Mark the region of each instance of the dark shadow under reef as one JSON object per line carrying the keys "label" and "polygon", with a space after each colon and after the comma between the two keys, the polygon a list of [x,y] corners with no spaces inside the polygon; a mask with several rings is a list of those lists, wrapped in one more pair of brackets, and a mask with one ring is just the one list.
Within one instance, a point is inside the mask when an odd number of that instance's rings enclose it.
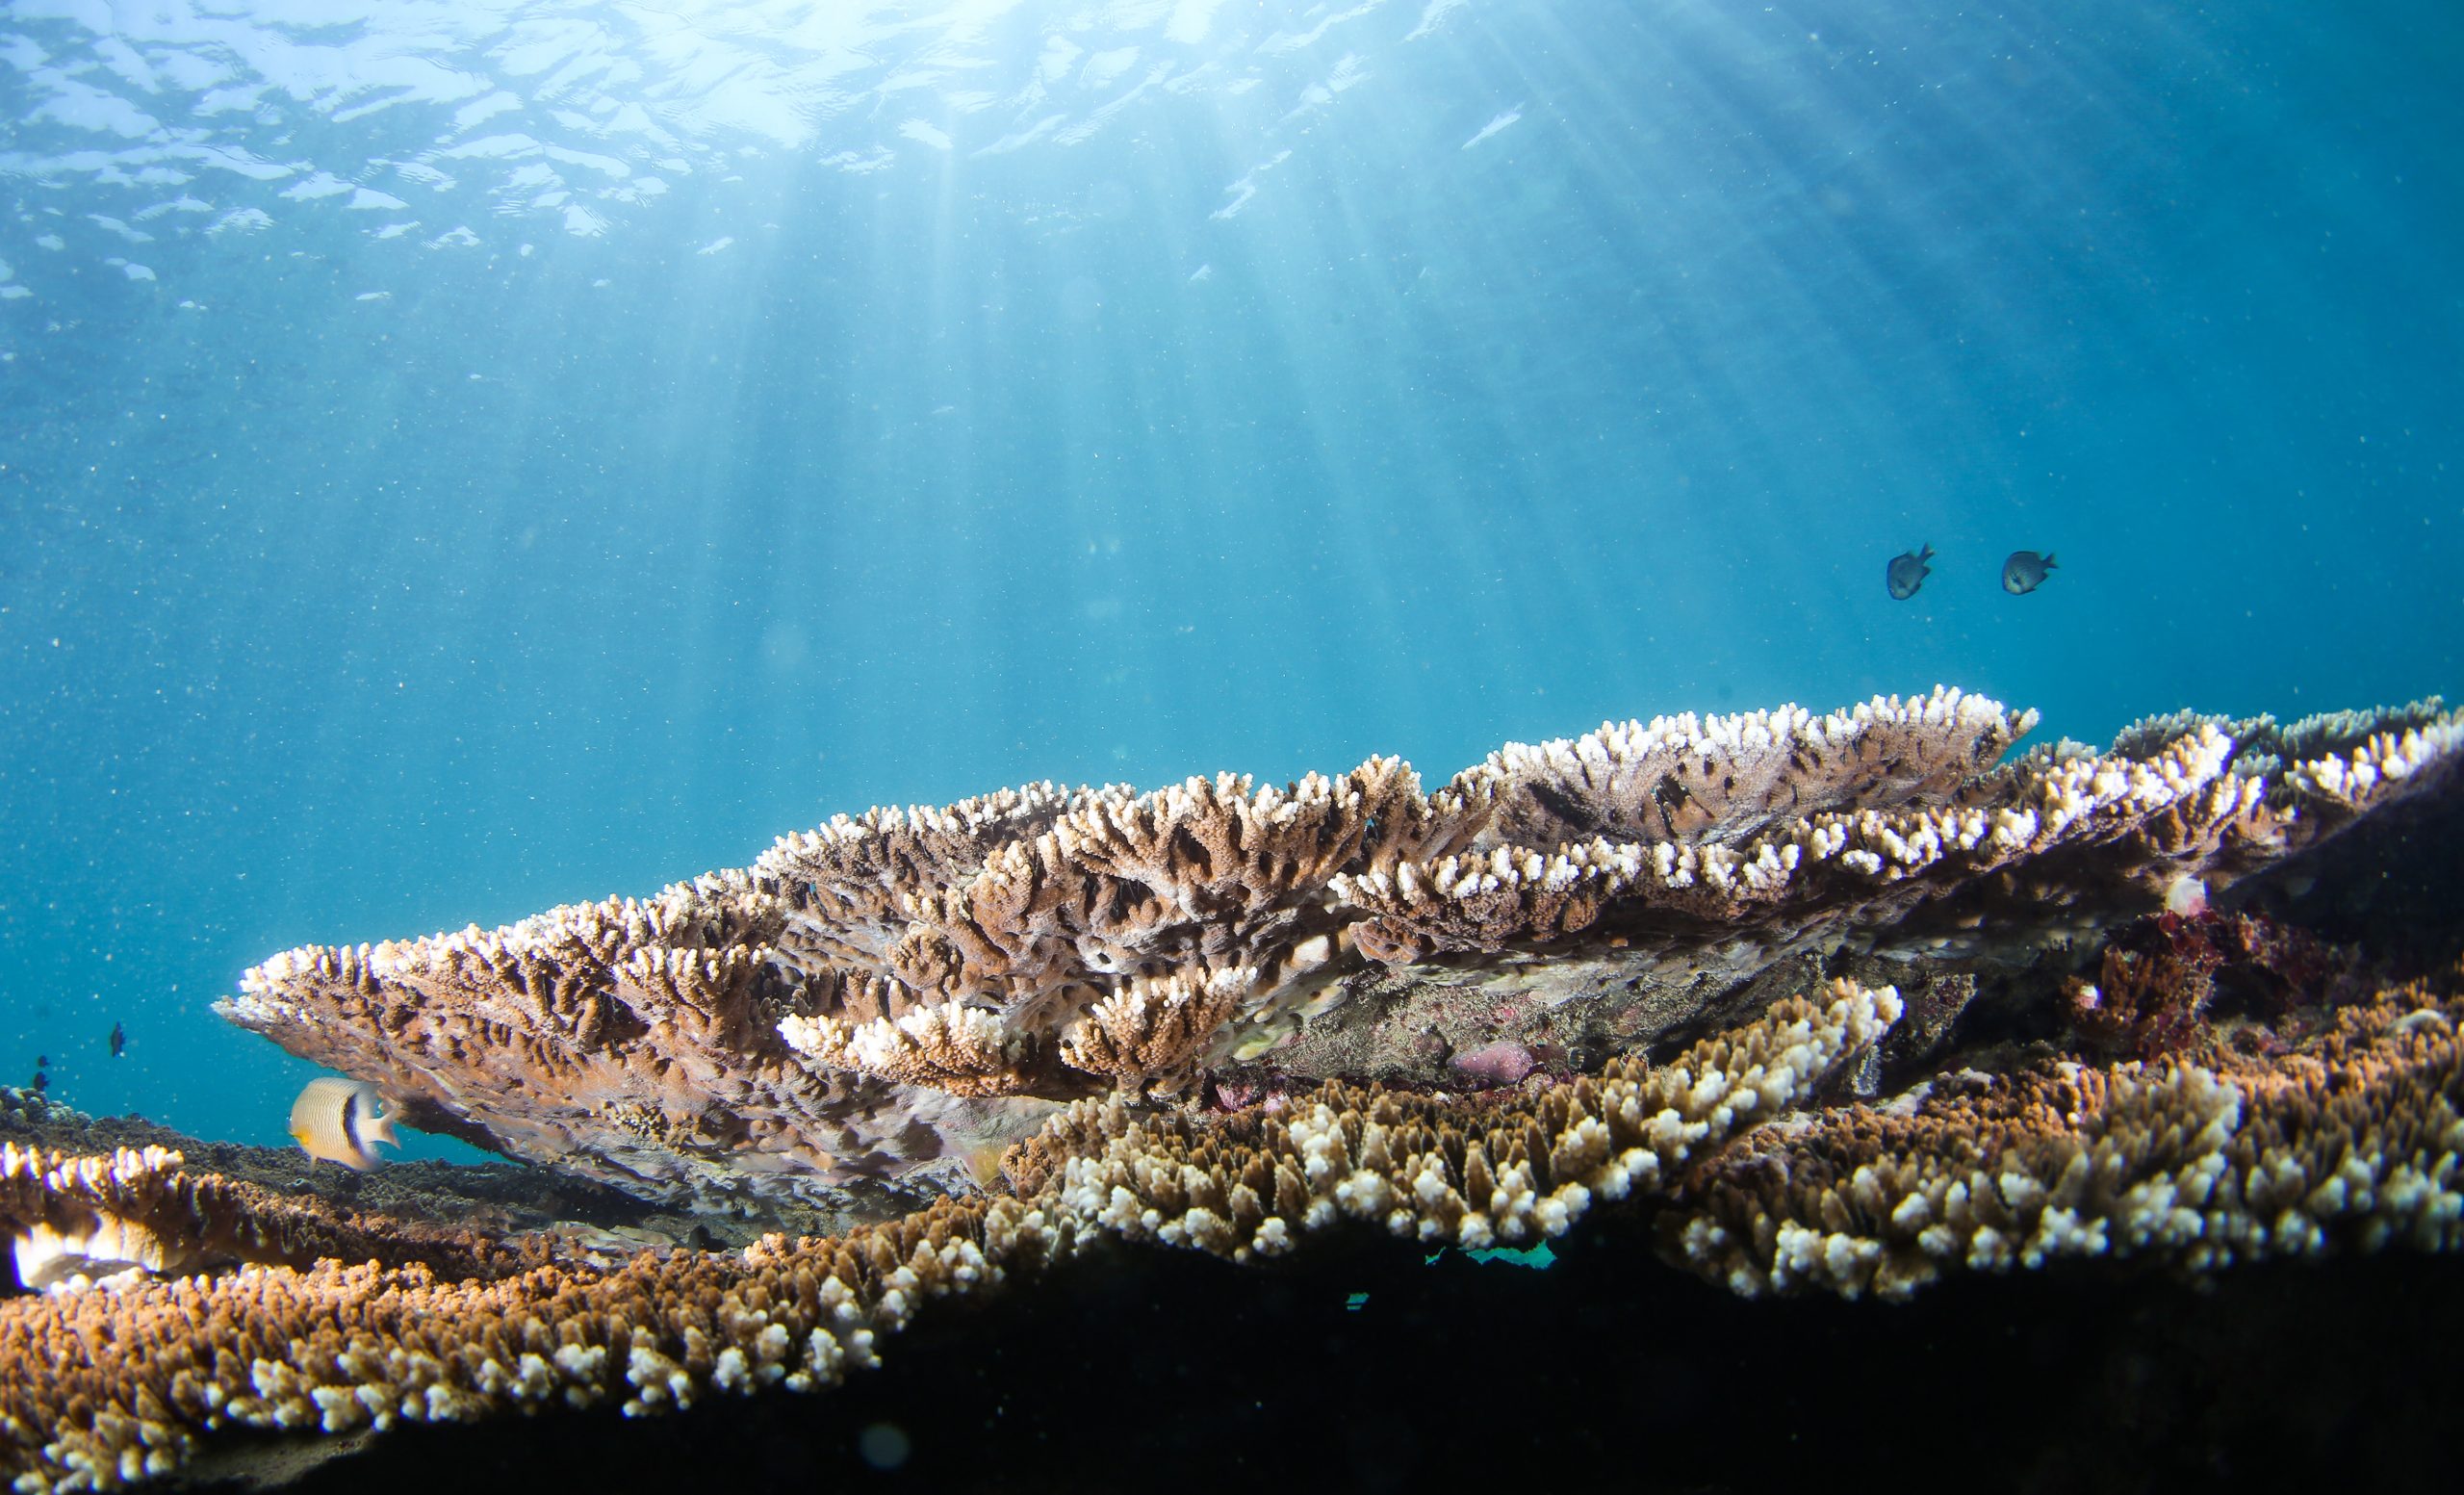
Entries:
{"label": "dark shadow under reef", "polygon": [[[1741,1300],[1653,1261],[1646,1231],[1622,1215],[1555,1244],[1557,1264],[1540,1271],[1365,1241],[1266,1272],[1176,1251],[1105,1250],[982,1306],[943,1303],[902,1336],[883,1367],[817,1398],[711,1399],[689,1415],[629,1420],[607,1410],[458,1427],[406,1427],[286,1483],[196,1480],[194,1489],[283,1488],[304,1495],[432,1495],[441,1487],[907,1491],[1022,1495],[1107,1489],[1403,1491],[1572,1488],[1699,1492],[1949,1487],[2021,1492],[2291,1488],[2297,1480],[2383,1492],[2452,1488],[2451,1416],[2464,1398],[2464,1277],[2451,1260],[2408,1254],[2242,1268],[2196,1287],[2161,1275],[2090,1269],[1952,1280],[1908,1303]],[[884,1471],[865,1459],[866,1431],[886,1428],[904,1441],[905,1463]],[[226,1470],[264,1459],[241,1444]]]}

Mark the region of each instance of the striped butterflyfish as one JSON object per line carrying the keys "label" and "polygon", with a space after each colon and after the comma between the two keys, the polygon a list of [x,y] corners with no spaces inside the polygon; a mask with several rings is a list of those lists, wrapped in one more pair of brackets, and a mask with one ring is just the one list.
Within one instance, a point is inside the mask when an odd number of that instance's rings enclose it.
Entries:
{"label": "striped butterflyfish", "polygon": [[376,1087],[365,1082],[328,1076],[311,1080],[295,1099],[290,1116],[290,1134],[308,1156],[339,1162],[357,1171],[369,1171],[379,1162],[372,1146],[379,1143],[398,1145],[391,1115],[380,1113],[381,1096]]}

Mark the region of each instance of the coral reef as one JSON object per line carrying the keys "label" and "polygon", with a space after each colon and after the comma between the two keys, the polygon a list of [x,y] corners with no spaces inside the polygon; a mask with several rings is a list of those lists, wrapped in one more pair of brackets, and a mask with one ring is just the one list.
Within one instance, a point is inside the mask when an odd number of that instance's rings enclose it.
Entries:
{"label": "coral reef", "polygon": [[1503,749],[1429,794],[1393,759],[1275,788],[1225,774],[1150,792],[1031,786],[937,810],[877,811],[783,839],[751,866],[671,886],[653,898],[565,906],[501,929],[281,953],[249,971],[223,1014],[306,1058],[381,1086],[407,1121],[667,1200],[719,1205],[768,1197],[844,1206],[849,1186],[983,1151],[1088,1095],[1174,1096],[1253,1066],[1286,1078],[1461,1083],[1450,1057],[1496,1044],[1599,1061],[1754,1015],[1739,1003],[1789,962],[1852,947],[1887,955],[2025,952],[2155,908],[2187,877],[2222,889],[2401,800],[2451,793],[2459,721],[2435,704],[2293,724],[2181,716],[2140,724],[2101,755],[2066,746],[2000,762],[2034,716],[1952,690],[1817,716],[1799,709],[1611,725],[1579,738]]}
{"label": "coral reef", "polygon": [[[2040,1057],[1995,1074],[1961,1069],[1881,1106],[1842,1100],[1837,1088],[1903,1013],[1897,993],[1837,980],[1657,1064],[1620,1059],[1596,1073],[1452,1095],[1331,1083],[1275,1093],[1230,1114],[1117,1092],[1068,1105],[1003,1159],[1010,1192],[942,1199],[903,1219],[823,1238],[768,1235],[738,1250],[647,1250],[621,1263],[546,1259],[539,1236],[505,1240],[459,1279],[429,1260],[435,1234],[335,1243],[339,1259],[58,1284],[1,1302],[0,1469],[23,1492],[116,1487],[177,1472],[223,1433],[248,1429],[329,1433],[611,1405],[633,1416],[771,1389],[815,1391],[879,1360],[886,1340],[937,1299],[980,1295],[1110,1245],[1195,1249],[1241,1263],[1291,1257],[1325,1236],[1479,1248],[1563,1236],[1604,1210],[1640,1212],[1669,1257],[1747,1295],[1814,1289],[1901,1297],[1944,1273],[2136,1257],[2199,1275],[2271,1255],[2464,1245],[2455,1156],[2464,1140],[2464,1000],[2420,983],[2340,1008],[2295,1005],[2273,1028],[2216,1027],[2164,1065]],[[123,1154],[119,1161],[49,1159],[41,1186],[83,1200],[212,1196],[215,1180],[166,1189],[167,1158]],[[191,1271],[203,1254],[173,1249],[161,1270]],[[159,1212],[154,1231],[175,1249],[189,1240]],[[209,1228],[215,1210],[193,1210],[186,1231]]]}
{"label": "coral reef", "polygon": [[[707,1396],[820,1388],[877,1359],[877,1345],[933,1298],[978,1293],[1104,1239],[1198,1245],[1237,1258],[1289,1251],[1308,1235],[1348,1220],[1409,1238],[1471,1246],[1563,1233],[1591,1199],[1647,1196],[1689,1158],[1787,1110],[1852,1051],[1873,1042],[1899,1012],[1895,995],[1839,983],[1823,1005],[1796,1000],[1657,1070],[1632,1066],[1543,1093],[1446,1101],[1331,1087],[1284,1119],[1251,1114],[1214,1124],[1131,1118],[1119,1098],[1080,1102],[1012,1155],[1020,1194],[943,1200],[903,1219],[823,1239],[768,1236],[741,1251],[644,1253],[611,1272],[551,1265],[454,1281],[424,1263],[263,1267],[22,1297],[0,1305],[0,1363],[20,1368],[0,1384],[0,1469],[23,1491],[111,1487],[174,1472],[221,1429],[347,1431],[616,1402],[629,1413],[686,1408]],[[90,1159],[54,1165],[72,1180],[100,1171]]]}
{"label": "coral reef", "polygon": [[699,1396],[778,1386],[808,1390],[871,1359],[874,1329],[900,1325],[920,1298],[991,1279],[982,1242],[1016,1250],[1024,1208],[1008,1199],[936,1208],[853,1236],[787,1248],[778,1238],[741,1253],[642,1253],[612,1273],[544,1266],[493,1280],[449,1281],[426,1267],[322,1262],[311,1269],[269,1268],[20,1299],[0,1306],[0,1354],[14,1370],[0,1386],[0,1467],[21,1491],[108,1488],[171,1473],[193,1456],[202,1437],[225,1429],[342,1431],[619,1401],[631,1412],[690,1405]]}
{"label": "coral reef", "polygon": [[1380,1225],[1398,1236],[1476,1250],[1562,1234],[1594,1201],[1651,1193],[1688,1160],[1793,1107],[1846,1055],[1871,1045],[1902,1011],[1896,992],[1839,982],[1826,1006],[1792,998],[1742,1029],[1698,1043],[1671,1066],[1656,1070],[1622,1062],[1566,1085],[1442,1099],[1333,1083],[1277,1109],[1210,1119],[1192,1113],[1135,1114],[1117,1097],[1079,1102],[1018,1149],[1012,1167],[1020,1191],[1051,1201],[1059,1215],[1134,1239],[1191,1246],[1242,1261],[1290,1251],[1302,1234],[1349,1221]]}
{"label": "coral reef", "polygon": [[1948,1272],[2030,1270],[2063,1257],[2143,1258],[2201,1274],[2247,1260],[2401,1245],[2446,1251],[2464,1244],[2464,1003],[2415,986],[2336,1013],[2317,1033],[2242,1047],[2213,1039],[2178,1058],[2101,1069],[2051,1059],[2004,1074],[1955,1072],[1896,1102],[1833,1109],[1798,1127],[1766,1130],[1716,1157],[1685,1181],[1683,1208],[1663,1218],[1674,1250],[1698,1270],[1745,1295],[1811,1289],[1901,1298]]}
{"label": "coral reef", "polygon": [[480,1278],[502,1276],[536,1262],[480,1234],[360,1216],[315,1200],[290,1199],[250,1183],[184,1172],[182,1154],[154,1147],[79,1157],[0,1142],[0,1229],[11,1237],[13,1273],[0,1278],[0,1291],[140,1273],[157,1276],[183,1276],[245,1262],[305,1267],[326,1257],[397,1264],[416,1261],[446,1276]]}
{"label": "coral reef", "polygon": [[[2030,717],[1941,690],[1836,712],[1670,718],[1499,753],[1429,793],[1395,760],[1275,789],[1226,775],[1148,793],[1037,786],[951,806],[845,818],[651,898],[562,907],[502,929],[280,954],[249,972],[225,1016],[384,1090],[405,1118],[676,1204],[794,1200],[871,1215],[833,1233],[735,1238],[613,1216],[454,1228],[195,1172],[143,1137],[18,1095],[0,1108],[0,1223],[13,1237],[0,1340],[0,1467],[23,1491],[114,1487],[176,1471],[225,1430],[343,1431],[609,1404],[634,1414],[835,1380],[935,1298],[978,1294],[1104,1247],[1182,1247],[1257,1264],[1336,1236],[1480,1250],[1559,1237],[1612,1208],[1648,1224],[1665,1255],[1740,1293],[1905,1296],[1938,1277],[2095,1258],[2206,1274],[2259,1257],[2459,1245],[2463,1002],[2433,985],[2365,986],[2372,962],[2272,913],[2229,906],[2236,882],[2293,860],[2286,888],[2320,877],[2310,850],[2350,824],[2454,800],[2458,719],[2434,705],[2282,725],[2183,716],[2140,723],[2101,754],[2065,745],[2004,760]],[[933,1165],[1009,1144],[997,1193]],[[902,1174],[958,1192],[908,1211],[865,1182]],[[328,1186],[385,1199],[386,1174]]]}
{"label": "coral reef", "polygon": [[2298,1002],[2337,1002],[2364,995],[2353,951],[2336,948],[2297,927],[2245,913],[2221,914],[2201,907],[2188,912],[2168,911],[2128,927],[2102,951],[2094,980],[2075,976],[2063,984],[2071,1033],[2087,1050],[2099,1055],[2149,1059],[2172,1052],[2202,1037],[2211,1002],[2220,994],[2247,1015],[2275,1016]]}
{"label": "coral reef", "polygon": [[295,1145],[266,1147],[196,1139],[134,1116],[95,1118],[28,1091],[0,1086],[0,1139],[27,1154],[45,1151],[66,1157],[111,1157],[123,1150],[178,1152],[182,1170],[195,1179],[211,1173],[290,1205],[317,1208],[336,1220],[381,1219],[389,1234],[405,1225],[475,1232],[494,1237],[609,1235],[705,1247],[747,1245],[764,1233],[829,1234],[841,1232],[860,1218],[890,1218],[920,1207],[944,1191],[937,1183],[865,1199],[860,1211],[833,1211],[778,1203],[756,1210],[725,1214],[675,1212],[592,1180],[527,1164],[393,1160],[371,1173],[313,1162]]}

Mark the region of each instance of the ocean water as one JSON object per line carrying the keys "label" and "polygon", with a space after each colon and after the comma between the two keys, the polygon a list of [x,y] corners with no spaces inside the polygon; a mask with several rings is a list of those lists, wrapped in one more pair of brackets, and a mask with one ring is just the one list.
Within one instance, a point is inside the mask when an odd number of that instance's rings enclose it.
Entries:
{"label": "ocean water", "polygon": [[[2097,739],[2156,709],[2300,712],[2456,691],[2464,611],[2464,13],[2441,3],[2025,4],[1974,13],[1878,0],[1777,5],[1533,0],[611,5],[460,0],[363,5],[18,0],[0,25],[0,1080],[47,1065],[56,1099],[273,1144],[304,1068],[210,1014],[246,966],[278,949],[489,923],[749,862],[777,835],[877,804],[938,803],[1033,779],[1151,785],[1227,768],[1275,781],[1399,752],[1436,782],[1496,746],[1662,712],[1839,704],[1949,682],[2044,710],[2043,735]],[[1916,598],[1886,596],[1884,562],[1924,542],[1939,553]],[[2023,547],[2060,557],[2040,591],[2005,594],[2001,557]]]}

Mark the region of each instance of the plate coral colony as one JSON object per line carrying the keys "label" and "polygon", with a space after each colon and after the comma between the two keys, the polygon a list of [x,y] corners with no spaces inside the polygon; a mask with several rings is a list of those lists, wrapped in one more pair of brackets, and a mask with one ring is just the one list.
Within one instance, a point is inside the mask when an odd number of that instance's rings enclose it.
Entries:
{"label": "plate coral colony", "polygon": [[835,1224],[616,1255],[576,1250],[574,1231],[451,1228],[302,1199],[188,1166],[176,1151],[4,1148],[0,1216],[14,1238],[0,1329],[0,1469],[23,1491],[109,1488],[176,1472],[231,1429],[325,1432],[612,1405],[633,1413],[834,1383],[879,1361],[894,1333],[948,1297],[1027,1292],[1059,1262],[1098,1248],[1205,1251],[1258,1270],[1341,1235],[1410,1250],[1530,1245],[1627,1213],[1668,1263],[1740,1294],[1906,1298],[1949,1276],[2140,1264],[2203,1276],[2264,1258],[2456,1246],[2464,1075],[2453,923],[2355,909],[2419,826],[2457,815],[2459,716],[2436,704],[2284,723],[2180,715],[2142,722],[2102,752],[2067,742],[2013,754],[2034,715],[1941,689],[1839,710],[1665,718],[1496,753],[1431,791],[1395,759],[1275,788],[1228,774],[1146,792],[1030,786],[937,809],[879,810],[783,838],[750,866],[496,928],[277,954],[246,973],[224,1017],[381,1094],[387,1116],[712,1220]]}

